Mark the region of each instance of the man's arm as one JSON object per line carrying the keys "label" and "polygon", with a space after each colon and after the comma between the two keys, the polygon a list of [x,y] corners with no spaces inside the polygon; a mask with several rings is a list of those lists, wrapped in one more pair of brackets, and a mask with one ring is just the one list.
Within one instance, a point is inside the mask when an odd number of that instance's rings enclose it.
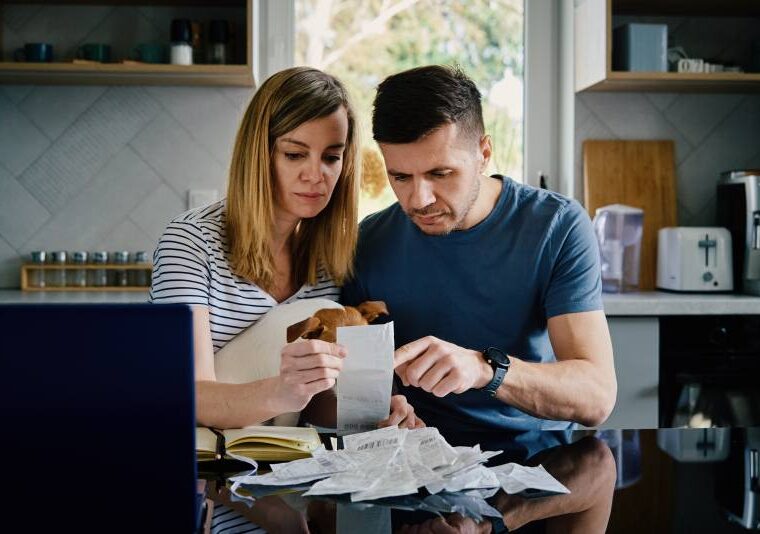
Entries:
{"label": "man's arm", "polygon": [[[617,385],[613,360],[613,352],[606,319],[603,311],[591,311],[554,316],[548,320],[548,332],[557,362],[531,363],[510,356],[511,365],[504,381],[497,391],[497,398],[524,411],[543,418],[575,421],[587,426],[598,426],[606,420],[614,407],[617,391]],[[486,375],[489,382],[494,372],[489,369]]]}
{"label": "man's arm", "polygon": [[[606,319],[602,310],[557,315],[548,320],[548,331],[557,361],[544,363],[527,362],[510,355],[510,368],[496,395],[499,400],[540,418],[575,421],[588,426],[596,426],[605,421],[614,407],[617,389],[611,344]],[[433,337],[425,337],[398,348],[394,356],[396,371],[404,384],[419,387],[440,397],[453,393],[462,393],[472,388],[481,389],[493,379],[493,371],[479,351],[463,348]]]}

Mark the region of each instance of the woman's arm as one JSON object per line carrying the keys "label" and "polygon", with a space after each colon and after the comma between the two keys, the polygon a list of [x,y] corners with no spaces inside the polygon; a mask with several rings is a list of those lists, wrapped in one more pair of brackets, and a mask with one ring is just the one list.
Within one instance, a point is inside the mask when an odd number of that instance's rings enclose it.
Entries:
{"label": "woman's arm", "polygon": [[214,368],[214,354],[211,338],[208,308],[201,306],[193,306],[193,318],[195,357],[194,363],[196,387],[196,418],[199,425],[217,428],[237,428],[261,423],[278,415],[302,410],[315,395],[332,387],[340,370],[344,353],[338,346],[317,340],[311,340],[287,345],[282,351],[280,375],[243,384],[217,383]]}

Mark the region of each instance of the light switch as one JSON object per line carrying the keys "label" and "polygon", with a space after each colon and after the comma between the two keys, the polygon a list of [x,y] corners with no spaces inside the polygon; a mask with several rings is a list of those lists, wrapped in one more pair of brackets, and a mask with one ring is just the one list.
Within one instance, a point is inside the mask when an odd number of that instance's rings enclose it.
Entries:
{"label": "light switch", "polygon": [[188,209],[192,209],[214,203],[219,199],[219,194],[217,189],[209,190],[200,190],[190,189],[188,192]]}

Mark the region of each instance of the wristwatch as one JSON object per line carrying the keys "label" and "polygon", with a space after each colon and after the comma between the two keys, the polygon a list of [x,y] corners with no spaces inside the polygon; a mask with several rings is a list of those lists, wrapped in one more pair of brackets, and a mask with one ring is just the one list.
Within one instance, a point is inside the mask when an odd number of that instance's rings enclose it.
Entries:
{"label": "wristwatch", "polygon": [[510,361],[507,355],[499,349],[494,347],[489,347],[482,351],[487,363],[494,369],[494,375],[492,379],[482,390],[486,392],[491,397],[495,397],[497,390],[502,383],[510,367]]}

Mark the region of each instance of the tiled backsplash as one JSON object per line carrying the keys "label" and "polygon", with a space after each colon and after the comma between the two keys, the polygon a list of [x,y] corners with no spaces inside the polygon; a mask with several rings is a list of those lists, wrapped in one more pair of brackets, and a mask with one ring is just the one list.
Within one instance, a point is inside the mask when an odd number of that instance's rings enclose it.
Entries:
{"label": "tiled backsplash", "polygon": [[[186,209],[188,189],[215,189],[224,194],[231,148],[241,114],[252,93],[252,88],[93,86],[24,86],[0,85],[0,287],[18,287],[20,256],[35,250],[152,250],[169,219]],[[180,17],[203,21],[218,18],[242,21],[243,8],[171,6],[4,4],[2,8],[2,47],[4,60],[10,60],[15,49],[26,42],[52,42],[56,60],[72,59],[79,44],[90,42],[110,43],[116,60],[125,57],[136,44],[144,42],[168,43],[170,19]]]}
{"label": "tiled backsplash", "polygon": [[67,249],[102,250],[124,249],[152,251],[168,220],[185,209],[188,189],[216,189],[224,195],[230,154],[240,115],[252,92],[251,88],[146,87],[9,86],[0,87],[0,287],[18,287],[20,256],[35,250]]}
{"label": "tiled backsplash", "polygon": [[585,139],[621,139],[625,140],[660,139],[672,139],[675,143],[678,209],[678,224],[686,226],[714,225],[716,184],[722,171],[733,169],[760,168],[760,95],[726,94],[607,93],[582,93],[575,98],[575,135],[576,191],[582,192],[582,144]]}
{"label": "tiled backsplash", "polygon": [[[0,287],[18,287],[19,256],[36,249],[109,249],[152,250],[168,219],[186,208],[186,194],[189,188],[224,190],[229,157],[240,114],[251,95],[251,88],[18,86],[4,86],[0,89]],[[675,139],[676,147],[680,225],[713,224],[715,183],[721,170],[760,166],[760,95],[643,94],[639,93],[587,93],[576,96],[576,191],[582,191],[581,148],[583,139]]]}

